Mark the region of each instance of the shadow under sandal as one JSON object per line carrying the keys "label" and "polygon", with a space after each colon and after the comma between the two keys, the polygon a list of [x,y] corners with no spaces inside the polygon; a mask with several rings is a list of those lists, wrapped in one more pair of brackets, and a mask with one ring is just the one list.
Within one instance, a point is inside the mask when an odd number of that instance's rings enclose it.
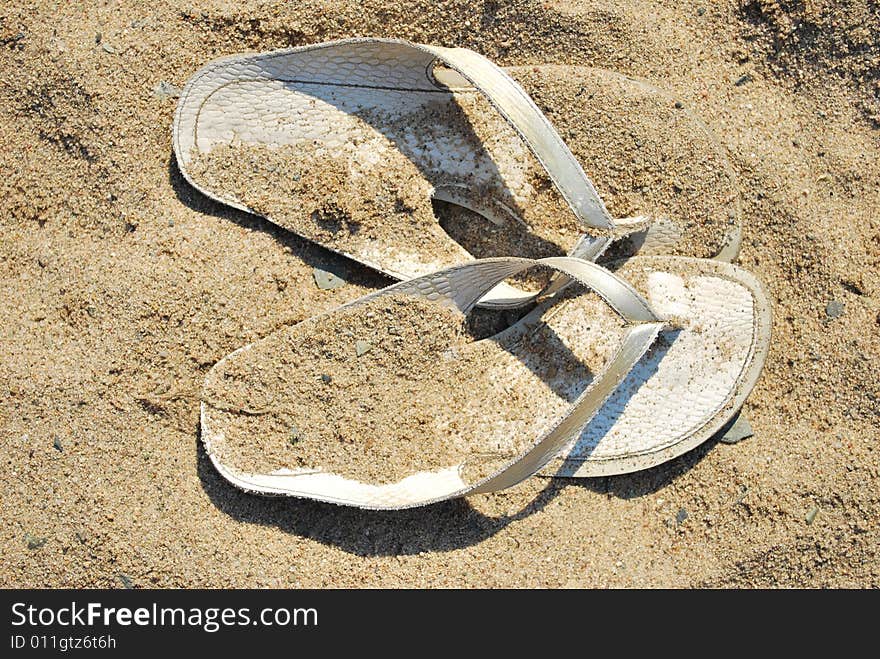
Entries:
{"label": "shadow under sandal", "polygon": [[[352,39],[266,53],[232,56],[208,64],[190,79],[181,96],[174,121],[173,144],[180,171],[193,186],[213,199],[256,214],[321,245],[403,281],[479,257],[512,256],[535,258],[568,254],[595,261],[613,242],[614,255],[672,254],[733,260],[739,246],[740,213],[738,187],[724,150],[699,121],[666,94],[644,82],[605,70],[570,66],[537,66],[502,69],[475,52],[379,39]],[[526,304],[547,280],[505,282],[481,301],[482,306],[508,307]],[[520,83],[527,87],[567,137],[565,142]],[[604,201],[583,168],[596,176]]]}
{"label": "shadow under sandal", "polygon": [[[374,509],[398,509],[509,487],[535,474],[577,476],[607,475],[644,469],[674,458],[709,438],[739,409],[758,377],[767,352],[770,328],[769,306],[760,284],[741,268],[720,262],[680,257],[634,257],[614,265],[616,273],[575,257],[536,259],[507,258],[479,260],[397,284],[274,333],[225,357],[206,376],[201,411],[202,439],[212,463],[229,482],[248,491],[308,498]],[[544,301],[514,325],[488,339],[473,341],[464,330],[465,315],[501,281],[539,265],[570,278],[574,285]]]}

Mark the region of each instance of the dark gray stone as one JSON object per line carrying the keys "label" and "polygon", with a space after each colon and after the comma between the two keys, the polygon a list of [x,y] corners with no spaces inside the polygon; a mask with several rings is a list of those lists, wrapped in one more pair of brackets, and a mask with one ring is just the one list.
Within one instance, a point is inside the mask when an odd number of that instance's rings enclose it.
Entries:
{"label": "dark gray stone", "polygon": [[844,311],[844,303],[836,300],[831,300],[833,301],[828,302],[825,309],[826,314],[828,318],[835,319],[843,315]]}
{"label": "dark gray stone", "polygon": [[334,273],[316,267],[313,271],[313,274],[317,287],[323,290],[332,290],[345,285],[346,281]]}
{"label": "dark gray stone", "polygon": [[47,540],[46,538],[40,537],[35,536],[29,533],[25,533],[24,538],[26,545],[29,550],[35,550],[40,548],[46,544]]}
{"label": "dark gray stone", "polygon": [[178,98],[181,95],[182,89],[166,81],[162,81],[153,88],[153,94],[160,99]]}
{"label": "dark gray stone", "polygon": [[720,442],[727,444],[735,444],[754,435],[753,431],[748,420],[740,413],[734,422],[720,438]]}

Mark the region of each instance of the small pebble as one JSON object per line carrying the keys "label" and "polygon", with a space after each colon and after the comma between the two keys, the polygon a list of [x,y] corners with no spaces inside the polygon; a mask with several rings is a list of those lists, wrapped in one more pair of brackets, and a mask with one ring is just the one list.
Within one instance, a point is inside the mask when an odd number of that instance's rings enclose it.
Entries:
{"label": "small pebble", "polygon": [[677,101],[674,103],[674,107],[677,109],[683,109],[684,106],[682,102],[681,101]]}
{"label": "small pebble", "polygon": [[681,507],[676,515],[676,524],[681,525],[688,517],[688,513],[685,508]]}
{"label": "small pebble", "polygon": [[296,426],[291,426],[290,437],[289,441],[291,445],[297,444],[302,438],[301,432],[299,430]]}
{"label": "small pebble", "polygon": [[109,54],[118,54],[118,49],[111,45],[107,43],[102,43],[101,45],[104,52],[108,53]]}
{"label": "small pebble", "polygon": [[734,422],[720,438],[719,441],[726,444],[735,444],[754,435],[753,431],[748,420],[740,413],[736,418]]}
{"label": "small pebble", "polygon": [[35,536],[29,533],[25,533],[24,538],[26,545],[29,550],[35,550],[40,548],[46,544],[47,540],[46,538],[40,537]]}
{"label": "small pebble", "polygon": [[53,443],[54,449],[60,452],[63,452],[63,446],[59,438],[55,436]]}
{"label": "small pebble", "polygon": [[812,524],[816,518],[818,514],[819,510],[819,506],[813,506],[808,512],[805,517],[806,524]]}
{"label": "small pebble", "polygon": [[335,274],[316,267],[313,271],[313,274],[317,287],[323,290],[332,290],[345,285],[346,281]]}
{"label": "small pebble", "polygon": [[120,573],[117,575],[122,584],[125,589],[130,589],[134,588],[133,580],[127,574]]}
{"label": "small pebble", "polygon": [[705,14],[706,10],[704,7],[699,7],[697,10],[697,14],[698,16],[702,16]]}
{"label": "small pebble", "polygon": [[157,97],[164,100],[165,99],[177,98],[181,95],[182,89],[166,81],[160,81],[153,89],[153,94]]}
{"label": "small pebble", "polygon": [[735,86],[742,86],[749,82],[753,81],[752,75],[747,73],[739,77],[734,83]]}
{"label": "small pebble", "polygon": [[841,301],[833,300],[826,305],[825,311],[827,316],[832,319],[835,319],[843,315],[844,311],[844,305]]}
{"label": "small pebble", "polygon": [[320,377],[323,383],[328,384],[332,383],[332,378],[330,375],[326,374],[322,374]]}
{"label": "small pebble", "polygon": [[373,346],[369,342],[362,340],[357,340],[355,344],[356,355],[359,357],[365,354],[371,350]]}

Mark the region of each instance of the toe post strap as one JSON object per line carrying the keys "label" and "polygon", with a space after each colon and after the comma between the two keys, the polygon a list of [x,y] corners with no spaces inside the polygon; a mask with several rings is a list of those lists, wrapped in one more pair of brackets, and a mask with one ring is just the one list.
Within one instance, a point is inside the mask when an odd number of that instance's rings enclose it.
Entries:
{"label": "toe post strap", "polygon": [[604,369],[578,398],[567,413],[528,450],[510,462],[496,474],[475,485],[468,493],[485,493],[508,488],[534,475],[579,436],[582,431],[648,350],[664,327],[662,322],[641,323],[630,328],[617,352]]}
{"label": "toe post strap", "polygon": [[482,92],[521,136],[556,185],[566,202],[583,225],[601,232],[611,232],[615,227],[615,223],[605,206],[593,184],[559,134],[522,87],[501,68],[479,53],[463,48],[450,48],[422,45],[414,47],[432,54],[441,62],[456,71]]}
{"label": "toe post strap", "polygon": [[510,487],[536,473],[576,438],[648,350],[668,324],[651,307],[647,300],[627,281],[599,265],[573,257],[552,257],[537,260],[513,258],[479,260],[426,277],[393,286],[385,291],[420,295],[455,305],[464,313],[473,308],[485,294],[506,278],[530,268],[542,266],[551,268],[561,275],[582,284],[596,293],[629,324],[622,342],[614,355],[564,415],[528,450],[514,459],[493,475],[458,494],[485,493]]}

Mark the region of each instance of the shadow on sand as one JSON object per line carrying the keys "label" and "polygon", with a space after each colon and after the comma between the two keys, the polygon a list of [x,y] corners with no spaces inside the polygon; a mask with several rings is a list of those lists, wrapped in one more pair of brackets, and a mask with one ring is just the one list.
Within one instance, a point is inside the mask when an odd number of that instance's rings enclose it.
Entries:
{"label": "shadow on sand", "polygon": [[362,557],[403,555],[450,551],[478,544],[512,524],[541,511],[566,487],[579,487],[611,497],[631,499],[649,495],[660,490],[690,469],[712,449],[717,440],[713,439],[681,457],[660,466],[634,474],[589,479],[547,478],[545,487],[516,514],[491,517],[477,510],[465,499],[447,501],[420,508],[398,511],[373,511],[288,497],[268,497],[246,493],[225,481],[213,467],[199,439],[195,443],[199,476],[203,489],[217,508],[238,521],[275,527],[284,532],[319,542]]}

